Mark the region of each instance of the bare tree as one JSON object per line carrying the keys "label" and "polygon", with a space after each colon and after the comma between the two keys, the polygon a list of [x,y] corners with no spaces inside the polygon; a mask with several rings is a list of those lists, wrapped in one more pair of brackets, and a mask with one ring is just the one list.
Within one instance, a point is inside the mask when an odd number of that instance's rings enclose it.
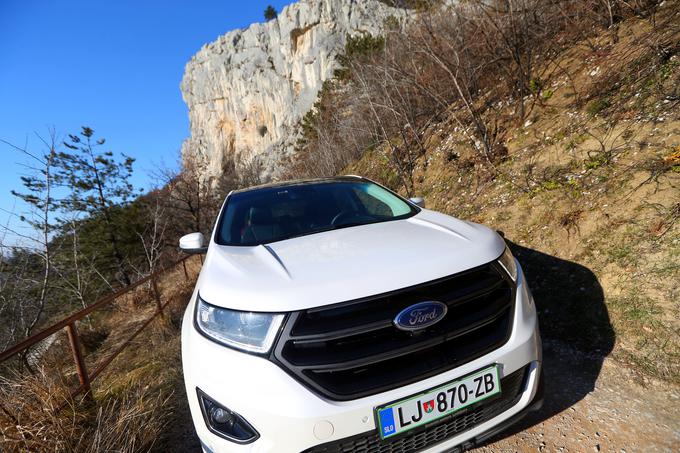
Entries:
{"label": "bare tree", "polygon": [[[18,219],[30,228],[30,233],[23,233],[8,225],[4,229],[24,242],[21,253],[15,247],[14,266],[14,278],[26,281],[38,293],[35,297],[29,292],[24,300],[13,299],[21,292],[21,288],[14,287],[11,302],[17,309],[15,320],[20,323],[23,337],[28,337],[41,320],[46,306],[51,288],[51,280],[53,272],[53,246],[51,235],[55,227],[53,217],[56,204],[53,193],[55,185],[54,165],[57,154],[57,138],[54,130],[49,130],[47,139],[36,133],[36,137],[44,144],[44,151],[39,153],[34,152],[25,147],[17,146],[3,140],[1,141],[29,160],[25,166],[27,173],[21,177],[24,192],[12,191],[12,194],[26,204],[27,212],[18,216]],[[40,261],[40,271],[38,277],[33,277],[28,269],[35,257]]]}
{"label": "bare tree", "polygon": [[[572,44],[593,36],[599,25],[611,26],[627,14],[646,14],[654,0],[469,0],[462,2],[422,1],[418,2],[418,13],[405,23],[388,23],[383,37],[364,35],[348,38],[345,52],[339,60],[342,65],[333,81],[326,81],[314,108],[303,119],[296,153],[287,165],[287,175],[314,176],[336,174],[371,148],[382,153],[392,170],[407,193],[413,191],[413,174],[425,151],[424,136],[431,137],[435,126],[446,127],[453,123],[456,134],[463,135],[473,152],[472,159],[485,174],[495,175],[503,170],[496,163],[508,154],[504,142],[507,129],[512,122],[523,124],[536,104],[544,102],[543,96],[555,74],[571,76],[559,63],[563,51]],[[668,58],[674,47],[650,42],[659,54]],[[581,93],[576,93],[576,103],[581,99]]]}
{"label": "bare tree", "polygon": [[[413,178],[414,161],[409,149],[403,150],[398,146],[394,139],[394,132],[398,133],[402,131],[396,131],[388,124],[388,120],[398,121],[399,113],[391,106],[384,104],[378,104],[373,97],[373,88],[376,84],[371,84],[364,75],[360,73],[355,76],[357,83],[361,90],[360,95],[365,101],[369,108],[374,132],[373,134],[377,141],[386,146],[387,152],[386,157],[397,172],[404,188],[410,197],[414,189]],[[408,141],[403,141],[402,146],[406,147],[409,145]],[[384,88],[386,87],[379,81],[378,86]]]}
{"label": "bare tree", "polygon": [[160,186],[164,188],[162,197],[167,201],[165,206],[168,210],[180,215],[178,220],[187,222],[191,231],[203,231],[206,226],[207,208],[210,204],[208,200],[210,193],[210,184],[206,177],[206,172],[203,164],[197,158],[186,158],[179,166],[181,170],[162,168],[155,172],[154,176]]}
{"label": "bare tree", "polygon": [[262,184],[264,181],[262,177],[262,165],[260,161],[257,157],[249,159],[243,159],[236,165],[235,172],[232,176],[232,180],[227,182],[227,187],[222,190],[221,193],[225,194],[236,186],[241,187],[249,187]]}
{"label": "bare tree", "polygon": [[165,244],[165,232],[167,227],[168,221],[165,208],[160,197],[156,196],[145,206],[146,214],[148,219],[145,230],[141,232],[136,232],[142,244],[146,263],[146,272],[141,272],[142,276],[151,274],[156,270],[162,255],[162,251]]}

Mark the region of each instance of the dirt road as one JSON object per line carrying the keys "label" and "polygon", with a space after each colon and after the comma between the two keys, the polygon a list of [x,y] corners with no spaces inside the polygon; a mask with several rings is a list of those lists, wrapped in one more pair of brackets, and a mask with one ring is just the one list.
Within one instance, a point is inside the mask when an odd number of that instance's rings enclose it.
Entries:
{"label": "dirt road", "polygon": [[619,453],[646,452],[680,452],[680,390],[664,382],[643,378],[630,369],[610,359],[601,360],[595,356],[589,356],[558,343],[544,341],[544,353],[546,384],[546,398],[542,410],[530,415],[494,441],[474,451],[499,453],[510,452],[614,452]]}
{"label": "dirt road", "polygon": [[[680,389],[663,382],[641,377],[633,371],[611,359],[588,355],[556,342],[544,341],[544,352],[546,387],[546,399],[542,410],[529,415],[518,424],[488,444],[473,451],[480,453],[541,452],[613,452],[617,453],[650,452],[680,452]],[[200,452],[200,446],[194,433],[187,405],[176,412],[178,422],[171,424],[175,435],[164,445],[173,445],[173,451]]]}

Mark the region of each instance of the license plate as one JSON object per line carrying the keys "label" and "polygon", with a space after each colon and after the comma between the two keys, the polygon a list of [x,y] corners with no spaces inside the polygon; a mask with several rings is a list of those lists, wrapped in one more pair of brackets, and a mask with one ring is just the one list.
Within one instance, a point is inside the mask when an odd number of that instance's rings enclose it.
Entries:
{"label": "license plate", "polygon": [[390,438],[414,428],[441,418],[497,394],[501,392],[498,366],[494,365],[465,377],[426,391],[422,393],[388,405],[375,408],[378,428],[382,439]]}

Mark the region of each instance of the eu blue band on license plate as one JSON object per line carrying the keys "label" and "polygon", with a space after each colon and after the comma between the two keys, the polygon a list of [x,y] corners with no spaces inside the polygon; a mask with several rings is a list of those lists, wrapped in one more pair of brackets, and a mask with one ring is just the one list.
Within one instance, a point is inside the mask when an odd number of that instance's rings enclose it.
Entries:
{"label": "eu blue band on license plate", "polygon": [[387,405],[375,409],[378,428],[382,439],[388,438],[405,432],[422,425],[439,419],[501,392],[498,364],[494,365],[466,376]]}

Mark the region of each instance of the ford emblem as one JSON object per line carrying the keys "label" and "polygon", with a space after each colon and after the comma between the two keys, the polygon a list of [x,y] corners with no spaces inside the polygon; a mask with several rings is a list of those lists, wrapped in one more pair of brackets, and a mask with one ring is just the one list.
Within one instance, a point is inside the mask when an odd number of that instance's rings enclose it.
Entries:
{"label": "ford emblem", "polygon": [[406,331],[417,331],[426,328],[435,324],[444,318],[447,312],[447,306],[443,303],[435,301],[425,301],[410,306],[401,311],[394,319],[394,324],[398,329]]}

